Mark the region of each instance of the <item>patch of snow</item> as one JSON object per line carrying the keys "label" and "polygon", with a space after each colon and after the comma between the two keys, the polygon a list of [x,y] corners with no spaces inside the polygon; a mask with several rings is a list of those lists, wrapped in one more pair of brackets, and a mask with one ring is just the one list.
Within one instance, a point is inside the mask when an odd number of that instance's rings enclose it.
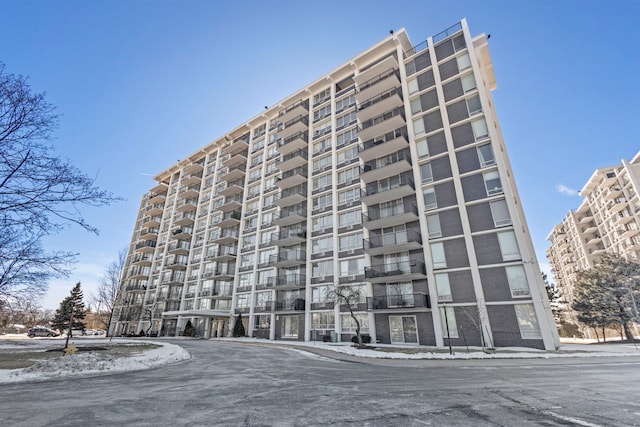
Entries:
{"label": "patch of snow", "polygon": [[[28,381],[39,381],[72,376],[93,376],[130,371],[141,370],[189,359],[190,355],[187,351],[176,345],[164,342],[147,341],[143,344],[154,344],[160,347],[145,350],[127,357],[116,357],[98,352],[81,352],[73,355],[56,357],[39,361],[26,368],[10,370],[0,370],[0,383]],[[117,340],[117,344],[141,345],[140,341],[124,340]],[[37,342],[38,346],[44,345],[60,347],[56,339],[51,342]],[[108,344],[109,340],[103,338],[101,342],[93,339],[91,345]],[[24,346],[15,346],[14,348],[24,348]],[[2,348],[13,348],[2,345]]]}

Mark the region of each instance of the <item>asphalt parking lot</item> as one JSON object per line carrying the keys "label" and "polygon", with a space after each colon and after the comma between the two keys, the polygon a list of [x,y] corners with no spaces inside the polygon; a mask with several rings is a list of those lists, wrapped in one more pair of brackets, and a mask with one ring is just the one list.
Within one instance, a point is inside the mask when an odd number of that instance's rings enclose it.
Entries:
{"label": "asphalt parking lot", "polygon": [[341,361],[282,348],[200,340],[181,340],[175,342],[192,353],[190,360],[149,370],[91,378],[80,378],[34,383],[4,384],[0,389],[0,418],[6,426],[105,426],[109,425],[172,426],[182,425],[269,426],[343,425],[347,426],[498,425],[589,425],[623,426],[640,424],[640,405],[636,396],[640,377],[640,356],[575,359],[424,360],[420,361],[378,359],[355,362]]}

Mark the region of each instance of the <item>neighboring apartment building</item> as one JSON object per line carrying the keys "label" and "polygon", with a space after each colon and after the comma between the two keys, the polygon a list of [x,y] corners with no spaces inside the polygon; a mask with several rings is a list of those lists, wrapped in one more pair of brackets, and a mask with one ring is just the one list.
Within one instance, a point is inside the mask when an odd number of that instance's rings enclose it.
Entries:
{"label": "neighboring apartment building", "polygon": [[111,329],[115,335],[149,330],[156,335],[179,335],[189,320],[200,337],[228,336],[238,314],[242,314],[248,336],[274,340],[350,340],[356,329],[347,309],[327,296],[333,286],[354,286],[362,292],[356,311],[364,332],[379,342],[392,344],[520,346],[554,349],[559,343],[490,93],[496,86],[486,35],[472,38],[464,20],[415,47],[404,30],[397,31],[369,49],[156,176],[157,185],[142,198]]}
{"label": "neighboring apartment building", "polygon": [[561,223],[556,225],[547,238],[551,243],[551,247],[546,252],[559,289],[567,303],[565,314],[568,320],[575,321],[575,314],[570,308],[572,301],[577,272],[594,266],[600,256],[606,252],[619,254],[632,261],[640,262],[640,199],[638,195],[640,188],[640,151],[631,161],[623,160],[620,165],[599,169],[595,171],[580,193],[584,200],[576,211],[570,211]]}

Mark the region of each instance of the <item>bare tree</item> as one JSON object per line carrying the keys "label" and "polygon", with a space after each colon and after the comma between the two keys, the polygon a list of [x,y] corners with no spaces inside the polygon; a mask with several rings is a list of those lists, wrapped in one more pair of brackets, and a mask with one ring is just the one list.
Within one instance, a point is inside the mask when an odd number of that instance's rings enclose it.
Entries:
{"label": "bare tree", "polygon": [[58,117],[53,106],[46,101],[44,93],[33,94],[25,77],[6,73],[4,64],[0,63],[0,229],[2,233],[0,244],[0,305],[10,303],[11,298],[36,297],[46,290],[48,280],[55,276],[64,276],[68,273],[69,263],[75,259],[73,254],[60,252],[48,254],[41,248],[40,241],[45,236],[57,233],[72,224],[78,225],[90,232],[97,233],[97,229],[86,222],[79,209],[80,205],[91,206],[105,206],[120,199],[94,185],[95,179],[83,173],[67,160],[55,155],[51,142],[53,131],[58,127]]}
{"label": "bare tree", "polygon": [[353,311],[357,309],[358,305],[361,301],[362,296],[361,289],[357,287],[345,285],[333,284],[335,285],[327,289],[327,294],[328,298],[332,299],[338,304],[346,305],[356,326],[356,338],[358,347],[363,348],[367,347],[363,343],[361,332],[361,323]]}
{"label": "bare tree", "polygon": [[117,258],[110,263],[106,269],[98,288],[97,294],[92,295],[91,300],[95,310],[105,327],[108,327],[118,294],[122,276],[126,262],[127,253],[127,249],[122,249],[118,254]]}

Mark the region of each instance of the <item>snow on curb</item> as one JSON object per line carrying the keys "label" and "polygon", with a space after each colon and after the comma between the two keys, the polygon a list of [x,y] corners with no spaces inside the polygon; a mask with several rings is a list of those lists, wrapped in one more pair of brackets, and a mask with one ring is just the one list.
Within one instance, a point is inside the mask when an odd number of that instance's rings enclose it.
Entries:
{"label": "snow on curb", "polygon": [[[162,342],[146,341],[145,344],[154,344],[160,346],[128,357],[116,357],[98,352],[77,353],[72,356],[62,356],[39,361],[26,368],[10,370],[0,370],[0,383],[31,381],[39,381],[76,376],[89,376],[102,375],[147,369],[188,359],[191,357],[187,351],[176,345]],[[141,343],[134,341],[118,341],[119,344],[127,344],[138,345]]]}

